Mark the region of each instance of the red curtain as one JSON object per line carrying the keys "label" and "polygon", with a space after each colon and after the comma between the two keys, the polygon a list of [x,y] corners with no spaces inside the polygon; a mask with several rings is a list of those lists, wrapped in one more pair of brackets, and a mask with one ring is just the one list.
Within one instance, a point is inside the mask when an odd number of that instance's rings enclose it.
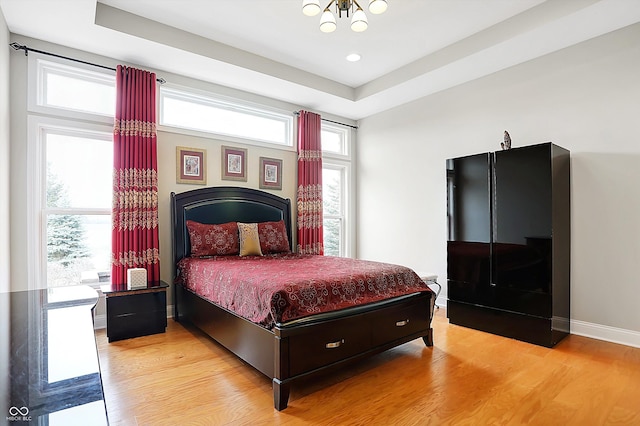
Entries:
{"label": "red curtain", "polygon": [[298,117],[298,179],[297,202],[297,224],[298,228],[297,243],[297,252],[304,254],[323,254],[323,212],[322,189],[322,161],[321,138],[321,119],[320,115],[305,111],[301,111]]}
{"label": "red curtain", "polygon": [[156,77],[154,73],[118,65],[116,73],[116,110],[114,132],[114,161],[112,227],[112,256],[111,279],[113,286],[125,285],[127,281],[127,268],[146,268],[148,282],[160,282],[158,221],[157,152],[156,129]]}

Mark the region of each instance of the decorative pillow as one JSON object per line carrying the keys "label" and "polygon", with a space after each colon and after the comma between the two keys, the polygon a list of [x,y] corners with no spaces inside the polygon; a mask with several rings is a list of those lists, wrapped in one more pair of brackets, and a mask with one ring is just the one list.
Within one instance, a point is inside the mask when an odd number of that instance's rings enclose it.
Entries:
{"label": "decorative pillow", "polygon": [[211,224],[205,224],[187,219],[186,224],[189,233],[191,245],[191,256],[195,257],[221,255],[237,255],[239,251],[238,227],[236,222],[231,222],[217,225]]}
{"label": "decorative pillow", "polygon": [[240,243],[240,256],[246,256],[253,255],[262,256],[262,254],[258,232],[258,227],[256,223],[242,223],[238,222],[237,225],[239,231]]}
{"label": "decorative pillow", "polygon": [[257,224],[261,250],[263,254],[272,253],[289,252],[290,250],[289,243],[284,220],[276,222],[262,222]]}

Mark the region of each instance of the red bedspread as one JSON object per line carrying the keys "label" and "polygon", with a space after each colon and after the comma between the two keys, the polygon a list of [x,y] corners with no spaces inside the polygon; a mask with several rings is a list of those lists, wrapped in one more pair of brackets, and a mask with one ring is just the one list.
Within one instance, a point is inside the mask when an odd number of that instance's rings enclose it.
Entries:
{"label": "red bedspread", "polygon": [[397,265],[339,257],[308,255],[287,254],[264,256],[222,256],[204,259],[198,258],[185,258],[178,263],[179,279],[185,287],[205,298],[251,321],[270,328],[276,323],[281,323],[319,313],[327,312],[421,291],[431,291],[425,283],[409,268]]}

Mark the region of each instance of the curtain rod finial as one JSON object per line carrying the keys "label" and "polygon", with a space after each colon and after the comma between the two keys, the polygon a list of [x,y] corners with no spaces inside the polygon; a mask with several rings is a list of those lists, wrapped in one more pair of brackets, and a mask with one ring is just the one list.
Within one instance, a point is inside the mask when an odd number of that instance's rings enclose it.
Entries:
{"label": "curtain rod finial", "polygon": [[28,56],[28,49],[27,47],[16,42],[13,42],[9,44],[11,48],[12,48],[15,50],[24,50],[25,56]]}

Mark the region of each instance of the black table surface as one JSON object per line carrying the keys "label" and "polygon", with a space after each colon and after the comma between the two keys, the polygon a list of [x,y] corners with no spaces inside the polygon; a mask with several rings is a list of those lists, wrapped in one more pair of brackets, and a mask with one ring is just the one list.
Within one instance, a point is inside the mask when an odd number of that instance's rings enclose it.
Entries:
{"label": "black table surface", "polygon": [[0,293],[0,424],[88,425],[108,425],[106,409],[93,327],[92,310],[98,300],[98,291],[86,286],[73,286],[50,289]]}
{"label": "black table surface", "polygon": [[109,283],[101,285],[100,288],[101,292],[108,296],[115,294],[119,294],[134,293],[148,291],[158,291],[162,289],[166,289],[170,287],[166,282],[162,281],[152,281],[147,283],[146,287],[130,289],[127,288],[127,284],[115,284]]}

